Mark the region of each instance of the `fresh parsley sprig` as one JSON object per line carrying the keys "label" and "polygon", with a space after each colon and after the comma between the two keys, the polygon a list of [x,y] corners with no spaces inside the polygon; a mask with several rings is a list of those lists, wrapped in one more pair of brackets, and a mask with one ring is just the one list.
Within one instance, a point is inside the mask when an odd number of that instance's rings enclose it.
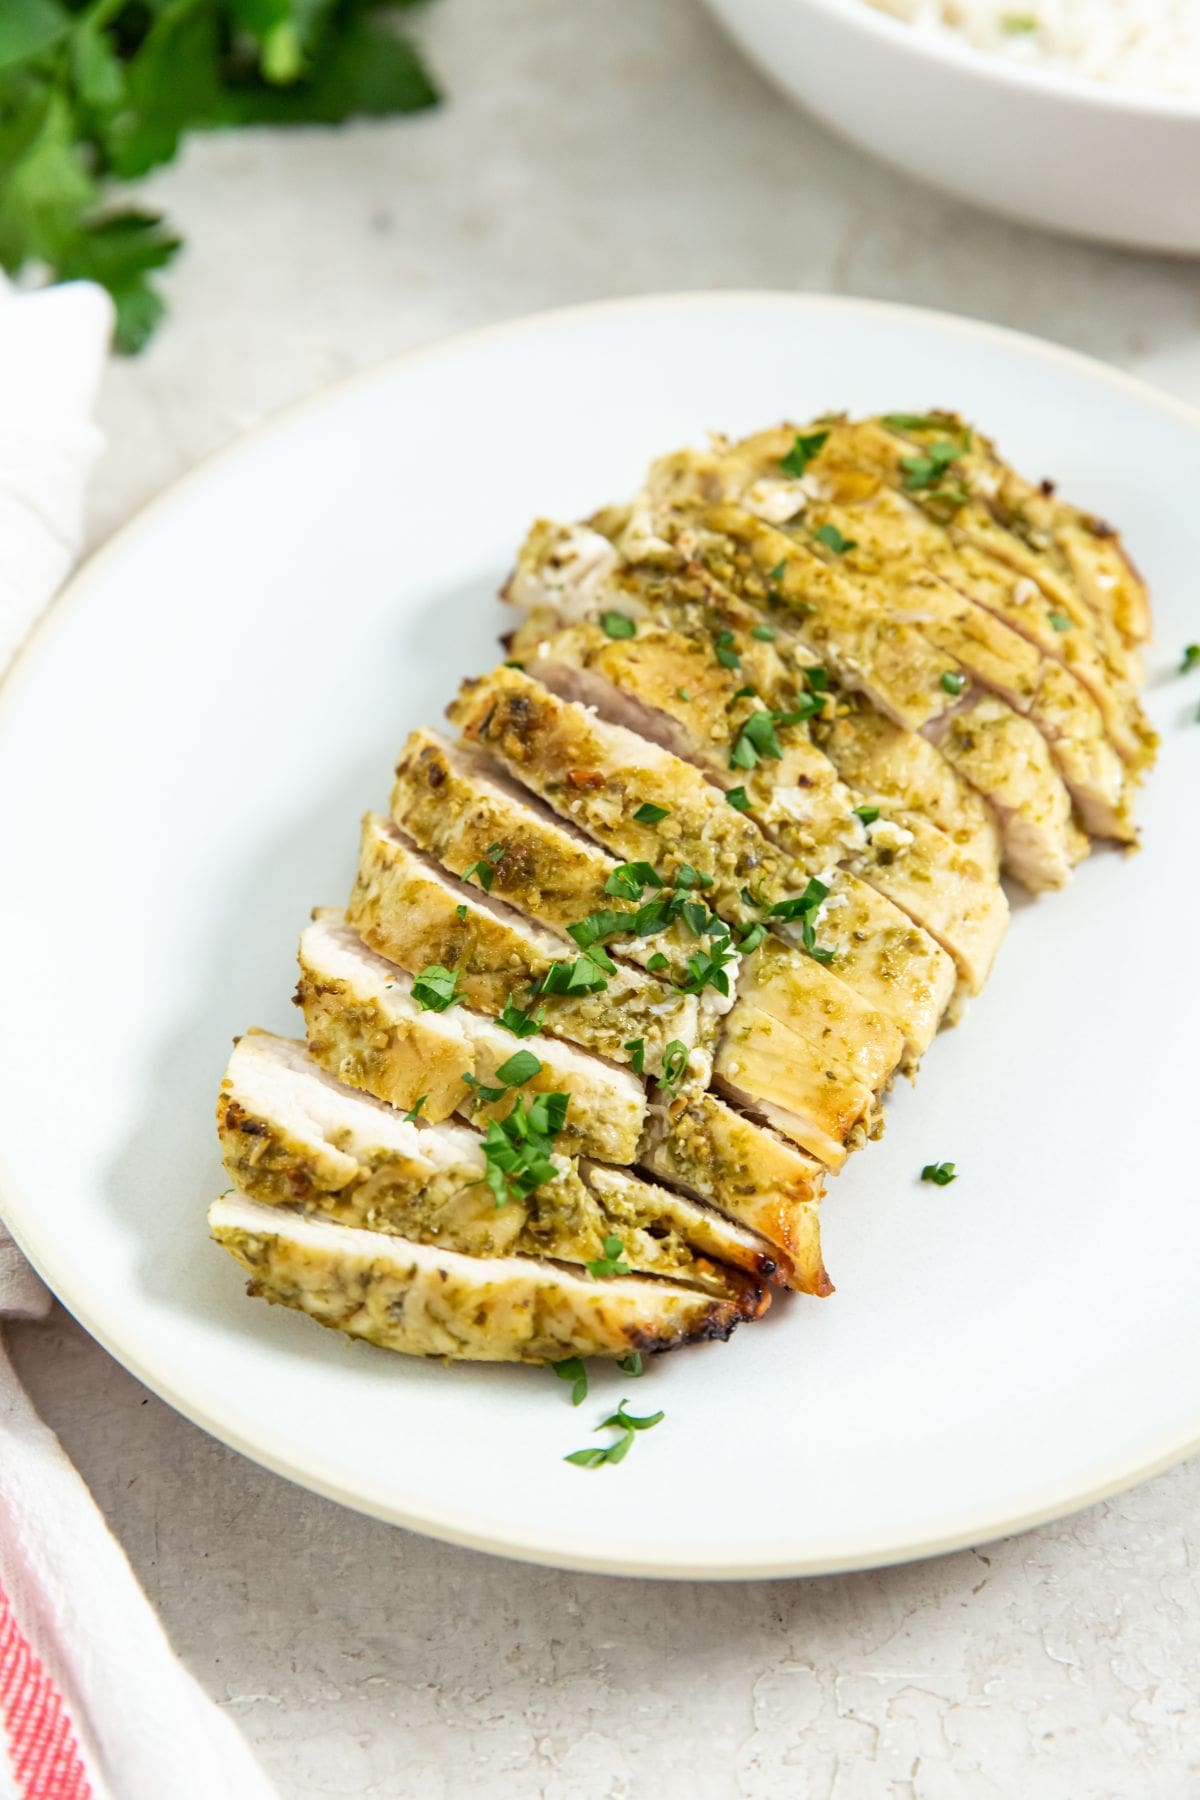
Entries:
{"label": "fresh parsley sprig", "polygon": [[117,347],[135,353],[149,341],[166,307],[152,278],[174,258],[182,243],[159,214],[112,203],[113,188],[172,160],[187,132],[252,125],[336,124],[353,116],[407,113],[433,105],[439,94],[412,43],[385,24],[385,0],[123,0],[3,0],[0,10],[0,264],[13,275],[27,268],[46,269],[55,280],[92,279],[106,287],[115,302]]}

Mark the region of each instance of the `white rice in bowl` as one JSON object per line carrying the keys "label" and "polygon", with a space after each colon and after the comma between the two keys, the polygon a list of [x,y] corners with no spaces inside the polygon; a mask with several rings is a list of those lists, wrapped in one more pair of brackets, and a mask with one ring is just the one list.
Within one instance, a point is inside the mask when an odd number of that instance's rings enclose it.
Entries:
{"label": "white rice in bowl", "polygon": [[920,28],[953,33],[977,48],[1028,67],[1053,68],[1123,87],[1200,97],[1200,0],[869,0],[870,4]]}

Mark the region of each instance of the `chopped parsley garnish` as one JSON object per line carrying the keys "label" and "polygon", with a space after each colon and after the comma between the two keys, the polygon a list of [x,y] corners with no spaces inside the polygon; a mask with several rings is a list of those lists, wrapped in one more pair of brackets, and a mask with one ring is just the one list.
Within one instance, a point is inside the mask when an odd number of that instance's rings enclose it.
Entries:
{"label": "chopped parsley garnish", "polygon": [[640,1352],[635,1351],[617,1359],[616,1365],[618,1369],[634,1377],[641,1377],[644,1372],[643,1358]]}
{"label": "chopped parsley garnish", "polygon": [[947,1186],[957,1178],[956,1163],[949,1161],[926,1164],[921,1171],[921,1180],[931,1182],[940,1186]]}
{"label": "chopped parsley garnish", "polygon": [[748,954],[757,949],[767,935],[766,927],[761,923],[756,923],[748,927],[738,942],[738,949],[743,955]]}
{"label": "chopped parsley garnish", "polygon": [[1071,629],[1073,622],[1070,617],[1059,612],[1051,612],[1047,615],[1049,622],[1055,631],[1061,633]]}
{"label": "chopped parsley garnish", "polygon": [[[777,635],[776,631],[772,627],[764,625],[753,627],[750,634],[752,638],[762,642],[775,642]],[[782,563],[777,565],[777,569],[772,571],[772,579],[779,580],[786,566]]]}
{"label": "chopped parsley garnish", "polygon": [[468,908],[466,903],[459,903],[456,907],[456,914],[461,923],[466,921],[468,914]]}
{"label": "chopped parsley garnish", "polygon": [[632,932],[638,915],[606,908],[592,913],[567,927],[568,933],[582,950],[590,950],[592,946],[610,937]]}
{"label": "chopped parsley garnish", "polygon": [[[780,560],[769,572],[768,577],[769,581],[777,584],[785,578],[787,571],[787,558]],[[765,641],[771,641],[775,635],[771,628],[764,626],[757,627],[752,635],[760,637]]]}
{"label": "chopped parsley garnish", "polygon": [[942,674],[940,680],[940,685],[948,694],[956,696],[961,694],[965,687],[967,678],[964,673],[947,671]]}
{"label": "chopped parsley garnish", "polygon": [[683,862],[675,873],[675,884],[678,888],[687,889],[697,886],[703,889],[711,888],[714,884],[714,879],[711,875],[698,871],[691,865]]}
{"label": "chopped parsley garnish", "polygon": [[622,1046],[630,1054],[630,1065],[635,1073],[641,1075],[644,1070],[645,1048],[645,1039],[640,1037],[627,1042]]}
{"label": "chopped parsley garnish", "polygon": [[538,1034],[545,1020],[546,1008],[542,1005],[535,1012],[531,1004],[530,1009],[524,1011],[515,1005],[511,993],[497,1022],[519,1039]]}
{"label": "chopped parsley garnish", "polygon": [[964,442],[959,443],[946,439],[935,441],[924,454],[900,458],[900,467],[903,472],[905,489],[912,492],[920,492],[935,486],[941,481],[951,464],[970,449],[969,435]]}
{"label": "chopped parsley garnish", "polygon": [[822,526],[815,531],[814,536],[834,553],[840,555],[848,553],[857,547],[857,541],[846,538],[836,526],[830,523]]}
{"label": "chopped parsley garnish", "polygon": [[730,768],[754,769],[765,756],[780,761],[783,753],[775,732],[776,714],[766,710],[756,710],[742,725],[730,753]]}
{"label": "chopped parsley garnish", "polygon": [[1184,674],[1189,672],[1200,663],[1200,644],[1188,644],[1184,649],[1178,673]]}
{"label": "chopped parsley garnish", "polygon": [[589,1389],[588,1377],[585,1366],[581,1358],[575,1355],[550,1365],[558,1379],[572,1383],[570,1399],[573,1406],[578,1407],[587,1396]]}
{"label": "chopped parsley garnish", "polygon": [[743,784],[726,790],[727,803],[737,811],[744,813],[750,809],[751,804]]}
{"label": "chopped parsley garnish", "polygon": [[405,1121],[416,1123],[422,1110],[427,1100],[428,1094],[421,1094],[404,1115]]}
{"label": "chopped parsley garnish", "polygon": [[600,624],[606,635],[613,639],[628,639],[636,636],[636,625],[633,619],[620,611],[608,610],[600,614]]}
{"label": "chopped parsley garnish", "polygon": [[553,1137],[563,1128],[570,1098],[564,1093],[545,1093],[537,1096],[528,1104],[522,1095],[517,1097],[509,1114],[502,1119],[489,1121],[483,1141],[486,1170],[483,1180],[491,1189],[498,1207],[515,1198],[527,1198],[543,1183],[556,1178],[558,1171],[551,1154]]}
{"label": "chopped parsley garnish", "polygon": [[949,415],[928,414],[890,413],[883,415],[882,422],[889,429],[902,432],[932,430],[944,431],[954,422]]}
{"label": "chopped parsley garnish", "polygon": [[656,973],[669,969],[669,960],[662,952],[656,952],[648,958],[645,966],[648,971]]}
{"label": "chopped parsley garnish", "polygon": [[836,952],[817,945],[815,938],[815,917],[830,892],[830,888],[816,877],[811,877],[801,895],[788,898],[773,905],[770,909],[770,916],[800,922],[802,945],[809,955],[822,964],[832,963]]}
{"label": "chopped parsley garnish", "polygon": [[622,1238],[615,1234],[608,1234],[604,1240],[602,1257],[588,1261],[585,1266],[594,1279],[629,1274],[630,1268],[624,1257],[624,1247]]}
{"label": "chopped parsley garnish", "polygon": [[863,805],[853,809],[854,815],[861,821],[864,826],[868,826],[877,821],[880,816],[880,810],[879,806]]}
{"label": "chopped parsley garnish", "polygon": [[610,896],[635,902],[640,901],[647,887],[661,889],[664,883],[651,865],[643,861],[621,864],[609,875],[605,882],[603,891]]}
{"label": "chopped parsley garnish", "polygon": [[741,668],[740,658],[734,648],[735,638],[732,631],[724,630],[718,634],[714,642],[714,652],[719,663],[728,670],[737,671]]}
{"label": "chopped parsley garnish", "polygon": [[479,1100],[485,1103],[494,1103],[504,1098],[506,1090],[503,1086],[493,1086],[485,1084],[469,1072],[464,1072],[461,1078],[468,1086],[474,1090]]}
{"label": "chopped parsley garnish", "polygon": [[675,697],[684,702],[690,702],[691,698],[690,692],[682,687],[678,687],[675,691]]}
{"label": "chopped parsley garnish", "polygon": [[483,890],[490,892],[497,869],[506,852],[506,847],[500,843],[494,843],[487,848],[486,854],[462,873],[461,880],[465,883],[470,882],[473,877],[477,877]]}
{"label": "chopped parsley garnish", "polygon": [[1000,21],[1002,33],[1013,36],[1037,32],[1039,21],[1035,14],[1010,13],[1002,16]]}
{"label": "chopped parsley garnish", "polygon": [[665,1046],[662,1054],[660,1084],[667,1089],[673,1089],[677,1087],[687,1069],[688,1059],[688,1048],[679,1040],[673,1040]]}
{"label": "chopped parsley garnish", "polygon": [[524,1085],[540,1073],[543,1065],[531,1051],[522,1050],[515,1053],[499,1066],[496,1072],[498,1079],[508,1087]]}
{"label": "chopped parsley garnish", "polygon": [[615,971],[615,966],[598,946],[591,946],[584,955],[569,963],[556,961],[551,964],[537,990],[539,994],[572,995],[602,992],[607,986],[607,975]]}
{"label": "chopped parsley garnish", "polygon": [[524,670],[525,666],[524,662],[516,659],[510,659],[505,662],[503,666],[519,670]]}
{"label": "chopped parsley garnish", "polygon": [[429,965],[422,969],[413,982],[412,992],[422,1009],[442,1012],[456,1002],[457,972],[453,972],[440,965]]}
{"label": "chopped parsley garnish", "polygon": [[828,671],[824,666],[816,665],[805,669],[806,680],[811,692],[828,692]]}
{"label": "chopped parsley garnish", "polygon": [[780,460],[780,467],[786,474],[799,478],[804,475],[810,462],[818,455],[829,437],[829,431],[822,431],[806,435],[797,433],[792,449]]}
{"label": "chopped parsley garnish", "polygon": [[753,698],[757,697],[757,691],[752,685],[746,684],[736,690],[732,697],[732,702],[742,698]]}
{"label": "chopped parsley garnish", "polygon": [[719,937],[711,930],[709,950],[693,952],[687,959],[690,974],[679,986],[681,992],[695,995],[701,993],[706,986],[711,986],[721,995],[729,997],[730,987],[726,970],[729,964],[736,961],[738,955],[726,928],[724,937]]}
{"label": "chopped parsley garnish", "polygon": [[641,804],[635,811],[633,817],[635,821],[647,824],[656,824],[669,815],[670,809],[649,802]]}
{"label": "chopped parsley garnish", "polygon": [[[594,1468],[609,1462],[620,1462],[633,1440],[632,1433],[627,1433],[617,1445],[606,1448],[596,1447],[588,1447],[565,1456],[563,1460],[567,1463],[586,1468]],[[616,1448],[620,1448],[620,1454],[613,1456],[612,1451]]]}
{"label": "chopped parsley garnish", "polygon": [[626,1402],[623,1398],[617,1410],[601,1422],[597,1429],[616,1427],[624,1431],[641,1431],[653,1428],[664,1418],[665,1414],[661,1409],[653,1414],[639,1417],[626,1412]]}

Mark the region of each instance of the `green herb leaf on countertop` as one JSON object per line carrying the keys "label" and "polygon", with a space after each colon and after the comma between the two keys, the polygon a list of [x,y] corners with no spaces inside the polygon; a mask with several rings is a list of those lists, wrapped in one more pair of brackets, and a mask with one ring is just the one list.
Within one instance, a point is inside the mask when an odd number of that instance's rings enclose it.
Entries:
{"label": "green herb leaf on countertop", "polygon": [[957,1178],[957,1172],[955,1163],[950,1161],[945,1161],[934,1164],[926,1164],[921,1171],[921,1180],[930,1182],[940,1186],[947,1186]]}
{"label": "green herb leaf on countertop", "polygon": [[1178,672],[1182,674],[1188,673],[1193,668],[1200,664],[1200,644],[1193,643],[1185,646]]}

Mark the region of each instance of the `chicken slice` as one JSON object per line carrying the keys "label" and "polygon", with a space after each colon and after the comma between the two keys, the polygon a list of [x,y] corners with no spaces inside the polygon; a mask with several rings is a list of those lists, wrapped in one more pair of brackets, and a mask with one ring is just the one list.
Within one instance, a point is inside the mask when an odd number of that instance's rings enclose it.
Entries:
{"label": "chicken slice", "polygon": [[[398,762],[391,800],[392,819],[421,849],[465,880],[468,872],[499,899],[558,931],[567,930],[595,912],[622,910],[623,886],[616,878],[621,865],[573,825],[560,818],[471,744],[453,744],[430,730],[413,732]],[[686,977],[696,938],[680,920],[647,938],[623,937],[610,946],[613,954],[644,966],[651,956],[666,955],[672,978]],[[710,987],[697,996],[702,1015],[723,1013],[729,1004]]]}
{"label": "chicken slice", "polygon": [[263,1201],[329,1210],[335,1202],[350,1209],[355,1222],[377,1227],[410,1207],[424,1207],[432,1218],[456,1212],[467,1189],[485,1193],[492,1215],[496,1210],[489,1191],[475,1188],[486,1172],[479,1136],[463,1126],[420,1127],[384,1104],[349,1092],[315,1064],[302,1043],[252,1030],[236,1041],[216,1107],[225,1170],[240,1189]]}
{"label": "chicken slice", "polygon": [[593,985],[578,992],[541,992],[552,967],[573,969],[581,962],[575,943],[531,921],[478,888],[458,883],[420,855],[396,827],[371,813],[364,822],[359,870],[347,909],[347,918],[370,948],[415,975],[433,965],[455,977],[455,997],[477,1010],[497,1017],[514,994],[520,1007],[546,1007],[544,1030],[625,1064],[631,1061],[630,1043],[642,1042],[646,1072],[659,1073],[664,1050],[676,1042],[687,1050],[698,1085],[707,1085],[706,1058],[700,1043],[697,1001],[645,972],[619,965],[601,979],[583,967],[579,978]]}
{"label": "chicken slice", "polygon": [[718,1297],[677,1283],[632,1276],[594,1280],[577,1270],[531,1258],[479,1258],[271,1208],[232,1192],[215,1201],[207,1216],[212,1237],[248,1271],[250,1294],[303,1312],[318,1323],[399,1352],[459,1360],[553,1362],[572,1356],[616,1356],[669,1349],[691,1341],[727,1338],[738,1323],[761,1313],[767,1294],[749,1282],[733,1297]]}
{"label": "chicken slice", "polygon": [[[947,755],[944,723],[953,720],[958,732],[968,715],[981,708],[989,737],[1001,752],[997,760],[952,761],[993,807],[1002,836],[1006,863],[1017,878],[1034,891],[1060,886],[1088,849],[1087,841],[1073,823],[1070,796],[1053,766],[1047,746],[1034,725],[995,698],[971,688],[964,670],[948,666],[948,658],[927,646],[931,657],[911,663],[892,646],[885,657],[877,657],[861,632],[844,632],[837,613],[818,602],[814,613],[797,624],[797,609],[807,605],[808,573],[788,551],[789,540],[769,526],[728,506],[716,510],[712,521],[733,547],[746,553],[748,565],[737,572],[740,582],[757,583],[769,608],[778,595],[799,636],[835,669],[846,686],[859,689],[877,708],[908,729],[921,730]],[[1021,772],[1020,786],[1006,780],[997,790],[986,784],[1002,765]],[[881,622],[880,631],[910,634],[913,628]],[[769,584],[770,571],[783,564],[777,581]]]}
{"label": "chicken slice", "polygon": [[[916,1055],[935,1031],[953,985],[951,970],[931,939],[953,958],[970,993],[981,991],[1007,927],[1008,906],[995,874],[925,821],[906,815],[865,824],[855,811],[856,799],[799,720],[774,732],[770,751],[749,770],[737,764],[735,747],[749,720],[766,709],[790,716],[802,677],[774,642],[725,631],[707,642],[643,619],[632,635],[613,640],[600,626],[580,625],[546,635],[538,618],[513,643],[528,672],[560,695],[593,704],[604,717],[624,723],[703,769],[710,782],[733,792],[741,810],[805,869],[830,885],[829,916],[836,912],[841,950],[836,972],[858,992],[880,999],[872,978],[884,958],[907,956],[909,1009],[903,1022]],[[911,1005],[923,969],[923,1014]],[[837,698],[823,692],[821,708]]]}
{"label": "chicken slice", "polygon": [[[808,877],[804,866],[767,841],[751,820],[739,814],[697,768],[648,740],[547,689],[525,673],[505,667],[466,685],[449,712],[469,740],[482,742],[510,773],[617,854],[646,862],[672,879],[691,869],[710,885],[705,890],[721,917],[745,927],[758,924],[760,913],[804,890]],[[838,972],[807,969],[807,979],[838,995],[843,1010],[856,1000],[876,1028],[880,1013],[893,1020],[907,1038],[913,1057],[927,1046],[954,981],[950,961],[890,905],[848,877],[838,884],[845,911],[839,919]],[[781,920],[784,935],[799,935],[799,927]],[[873,934],[880,928],[894,936],[879,944]]]}
{"label": "chicken slice", "polygon": [[272,1204],[298,1204],[348,1226],[392,1233],[477,1256],[546,1256],[581,1265],[606,1258],[606,1239],[619,1239],[619,1257],[635,1272],[666,1275],[721,1293],[788,1274],[785,1257],[758,1234],[708,1206],[645,1181],[593,1162],[577,1163],[554,1147],[555,1174],[525,1198],[513,1195],[500,1206],[486,1183],[482,1138],[458,1126],[415,1126],[385,1105],[334,1081],[294,1042],[255,1032],[239,1040],[227,1070],[218,1105],[218,1126],[228,1172],[248,1196]]}
{"label": "chicken slice", "polygon": [[[982,440],[970,433],[971,447],[930,491],[902,492],[905,454],[920,456],[940,437],[965,443],[968,435],[961,422],[948,420],[925,435],[899,435],[874,422],[832,424],[811,483],[820,493],[880,504],[880,484],[892,483],[891,504],[904,512],[914,548],[929,567],[1072,671],[1088,690],[1119,753],[1135,772],[1152,759],[1156,740],[1145,719],[1137,689],[1141,669],[1102,606],[1098,609],[1075,579],[1070,557],[1060,556],[1055,567],[1053,530],[1038,528],[1029,516],[1030,509],[1009,504],[1005,513],[1017,526],[1016,532],[995,518],[997,478],[976,453]],[[1118,553],[1105,572],[1114,585],[1128,589],[1130,565]],[[763,455],[777,451],[783,434],[776,432],[761,439]],[[1080,534],[1095,545],[1099,540],[1087,533]]]}
{"label": "chicken slice", "polygon": [[825,1171],[820,1162],[708,1091],[689,1104],[653,1112],[640,1157],[645,1167],[675,1186],[723,1208],[779,1248],[793,1267],[791,1285],[806,1293],[825,1296],[834,1291],[820,1254],[819,1209]]}
{"label": "chicken slice", "polygon": [[832,1065],[824,1069],[800,1048],[804,1041],[774,1017],[741,1000],[725,1022],[714,1060],[714,1084],[732,1099],[759,1114],[785,1136],[835,1172],[841,1168],[851,1150],[859,1148],[882,1127],[871,1088],[848,1080]]}
{"label": "chicken slice", "polygon": [[[629,1070],[538,1032],[519,1039],[496,1021],[458,1005],[440,1013],[422,1008],[412,995],[412,976],[365,946],[339,912],[321,912],[300,937],[298,1002],[304,1011],[310,1052],[335,1077],[407,1112],[420,1102],[420,1118],[435,1124],[456,1111],[477,1122],[505,1116],[513,1100],[498,1071],[520,1050],[531,1052],[541,1067],[521,1083],[521,1093],[557,1092],[569,1095],[567,1119],[555,1143],[562,1151],[626,1164],[634,1160],[646,1116],[647,1096],[642,1082]],[[489,1099],[484,1090],[502,1088],[500,1099]]]}

